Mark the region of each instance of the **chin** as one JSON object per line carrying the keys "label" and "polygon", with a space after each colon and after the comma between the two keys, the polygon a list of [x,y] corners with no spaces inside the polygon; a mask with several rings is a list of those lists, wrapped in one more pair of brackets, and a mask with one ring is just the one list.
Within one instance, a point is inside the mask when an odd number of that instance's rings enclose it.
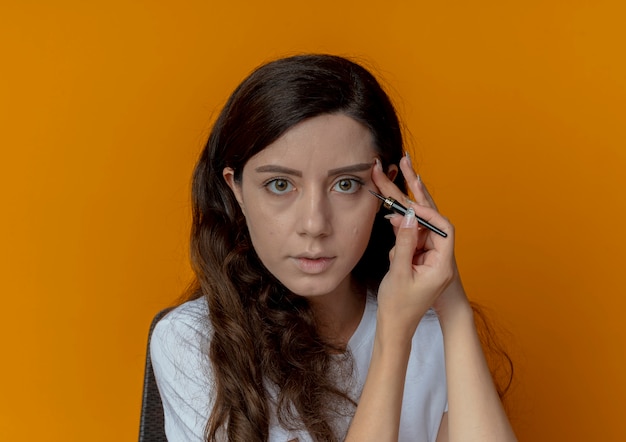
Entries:
{"label": "chin", "polygon": [[345,280],[335,281],[324,281],[319,278],[313,278],[308,281],[293,281],[289,283],[282,282],[291,292],[298,296],[309,298],[319,297],[327,295],[337,291]]}
{"label": "chin", "polygon": [[326,290],[322,288],[318,287],[287,287],[291,292],[298,296],[306,298],[310,298],[323,296],[331,292],[333,290]]}

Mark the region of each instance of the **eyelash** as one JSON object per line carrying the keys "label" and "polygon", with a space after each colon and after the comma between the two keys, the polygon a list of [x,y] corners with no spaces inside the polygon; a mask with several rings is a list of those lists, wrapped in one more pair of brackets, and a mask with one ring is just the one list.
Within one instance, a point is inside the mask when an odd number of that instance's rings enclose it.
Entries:
{"label": "eyelash", "polygon": [[[288,192],[289,191],[294,187],[292,183],[287,180],[288,179],[277,177],[279,178],[274,178],[267,181],[263,184],[263,188],[264,186],[269,192],[274,194],[277,195],[281,195]],[[272,190],[271,186],[278,182],[285,182],[289,188],[289,190],[287,191],[278,191]]]}
{"label": "eyelash", "polygon": [[348,191],[340,191],[340,193],[348,194],[352,194],[357,192],[361,187],[364,183],[361,179],[355,178],[339,178],[333,186],[333,190],[334,189],[341,183],[347,181],[351,182],[354,187],[354,189],[352,188]]}
{"label": "eyelash", "polygon": [[[265,182],[263,185],[270,193],[277,195],[282,195],[291,191],[294,186],[289,180],[285,178],[277,177],[278,178],[273,178]],[[351,187],[348,191],[344,191],[338,190],[339,193],[348,194],[353,194],[357,192],[364,184],[363,180],[353,177],[344,177],[340,178],[333,184],[332,189],[335,190],[340,183],[347,181],[351,182],[354,187]],[[279,182],[283,182],[287,184],[287,189],[281,191],[277,191],[275,187],[272,188],[272,186]]]}

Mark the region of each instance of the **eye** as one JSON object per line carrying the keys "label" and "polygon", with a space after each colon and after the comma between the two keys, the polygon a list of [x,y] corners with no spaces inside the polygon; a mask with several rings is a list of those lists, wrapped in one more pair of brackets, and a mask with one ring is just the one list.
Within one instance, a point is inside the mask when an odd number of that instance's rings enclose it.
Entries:
{"label": "eye", "polygon": [[275,194],[281,194],[286,193],[293,190],[293,186],[288,180],[280,178],[276,178],[269,181],[264,186],[271,192]]}
{"label": "eye", "polygon": [[360,180],[352,178],[342,178],[335,183],[334,188],[336,191],[349,194],[354,193],[359,190],[362,184]]}

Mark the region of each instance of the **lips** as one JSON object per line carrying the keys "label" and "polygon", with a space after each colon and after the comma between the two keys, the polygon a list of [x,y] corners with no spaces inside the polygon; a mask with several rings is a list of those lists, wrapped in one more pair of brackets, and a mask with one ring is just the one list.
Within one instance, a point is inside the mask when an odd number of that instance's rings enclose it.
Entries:
{"label": "lips", "polygon": [[335,259],[335,257],[322,257],[302,256],[298,256],[293,258],[296,265],[302,272],[309,274],[318,274],[323,272],[331,266]]}

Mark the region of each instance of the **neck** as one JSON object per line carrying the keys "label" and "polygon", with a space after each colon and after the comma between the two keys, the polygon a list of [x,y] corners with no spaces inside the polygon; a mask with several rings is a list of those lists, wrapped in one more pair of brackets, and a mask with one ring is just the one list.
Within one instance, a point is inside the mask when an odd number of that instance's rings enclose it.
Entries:
{"label": "neck", "polygon": [[344,289],[325,296],[312,298],[309,301],[312,309],[315,315],[318,326],[318,331],[322,337],[330,343],[342,348],[346,347],[350,339],[361,321],[366,301],[366,290],[349,281]]}

